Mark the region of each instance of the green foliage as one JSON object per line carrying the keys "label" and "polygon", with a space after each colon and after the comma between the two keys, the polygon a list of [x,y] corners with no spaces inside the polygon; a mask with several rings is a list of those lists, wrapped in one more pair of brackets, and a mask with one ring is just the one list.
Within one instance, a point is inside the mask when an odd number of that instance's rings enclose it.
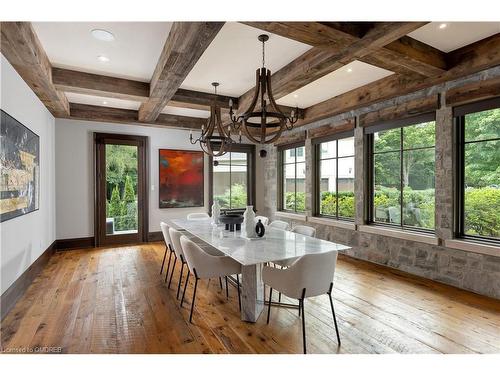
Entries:
{"label": "green foliage", "polygon": [[136,194],[135,194],[131,176],[127,175],[125,180],[125,184],[123,197],[123,201],[127,203],[135,202],[136,198]]}
{"label": "green foliage", "polygon": [[298,193],[291,192],[287,192],[285,195],[285,206],[284,208],[288,210],[292,210],[298,212],[304,212],[305,210],[305,193],[303,192],[296,192]]}
{"label": "green foliage", "polygon": [[480,188],[478,189],[467,189],[465,192],[465,234],[496,237],[500,237],[500,189],[494,188]]}
{"label": "green foliage", "polygon": [[[124,191],[126,179],[125,176],[130,176],[132,186],[137,186],[137,169],[138,165],[137,152],[137,147],[133,146],[108,144],[106,147],[106,179],[108,187],[113,187],[117,185],[120,192]],[[111,188],[108,188],[108,199],[110,199]]]}
{"label": "green foliage", "polygon": [[[339,217],[354,218],[355,209],[354,202],[354,192],[338,192],[338,211]],[[321,214],[325,215],[336,216],[337,197],[334,192],[323,192],[321,195],[321,203],[320,210]]]}
{"label": "green foliage", "polygon": [[221,208],[226,209],[244,208],[247,204],[247,193],[246,186],[243,184],[235,183],[225,190],[224,194],[214,196],[214,200],[218,200]]}
{"label": "green foliage", "polygon": [[118,185],[115,185],[112,191],[111,199],[110,200],[107,205],[108,217],[115,217],[120,216],[121,212],[121,202],[120,195],[118,187]]}

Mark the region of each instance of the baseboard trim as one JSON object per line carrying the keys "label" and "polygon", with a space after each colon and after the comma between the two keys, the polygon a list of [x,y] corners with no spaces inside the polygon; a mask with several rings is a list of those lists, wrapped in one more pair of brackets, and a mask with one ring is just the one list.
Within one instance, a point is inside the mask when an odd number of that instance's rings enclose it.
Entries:
{"label": "baseboard trim", "polygon": [[149,232],[148,235],[148,242],[154,242],[163,241],[163,235],[161,231],[158,231],[154,232]]}
{"label": "baseboard trim", "polygon": [[76,249],[91,248],[95,246],[95,237],[83,237],[79,238],[60,239],[56,240],[56,247],[57,251],[60,251]]}
{"label": "baseboard trim", "polygon": [[24,294],[28,288],[46,265],[51,257],[56,252],[57,241],[54,241],[17,279],[0,297],[0,320],[3,320],[5,316],[9,313],[16,303]]}

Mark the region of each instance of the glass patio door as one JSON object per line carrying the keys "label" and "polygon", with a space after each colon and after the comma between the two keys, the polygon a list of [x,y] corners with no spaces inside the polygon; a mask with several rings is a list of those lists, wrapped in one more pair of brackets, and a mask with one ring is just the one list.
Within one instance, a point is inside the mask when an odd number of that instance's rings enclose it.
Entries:
{"label": "glass patio door", "polygon": [[145,213],[147,209],[147,204],[145,184],[145,138],[135,136],[95,133],[96,153],[96,216],[95,220],[96,236],[96,246],[129,243],[134,243],[146,241],[146,226]]}

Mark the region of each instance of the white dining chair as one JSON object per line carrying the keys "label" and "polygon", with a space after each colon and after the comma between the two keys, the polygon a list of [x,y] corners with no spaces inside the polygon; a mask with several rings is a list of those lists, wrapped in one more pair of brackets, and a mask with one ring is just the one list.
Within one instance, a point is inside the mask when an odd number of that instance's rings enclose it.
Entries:
{"label": "white dining chair", "polygon": [[210,216],[206,213],[203,212],[199,213],[189,213],[187,216],[187,220],[201,220],[210,218]]}
{"label": "white dining chair", "polygon": [[177,300],[179,297],[180,289],[181,285],[184,268],[186,264],[185,258],[181,244],[180,239],[183,233],[171,227],[169,230],[172,246],[176,256],[174,260],[173,267],[171,273],[169,282],[168,287],[169,288],[172,281],[172,277],[174,272],[177,259],[181,260],[181,267],[176,296]]}
{"label": "white dining chair", "polygon": [[185,236],[180,237],[181,244],[188,266],[188,272],[181,301],[181,307],[183,302],[190,275],[192,272],[195,277],[195,283],[194,287],[189,321],[192,322],[192,318],[196,295],[198,280],[208,278],[236,275],[237,279],[237,286],[239,307],[241,311],[241,302],[239,276],[241,272],[241,264],[237,262],[228,256],[214,256],[207,253],[196,244]]}
{"label": "white dining chair", "polygon": [[283,230],[287,230],[289,229],[289,225],[287,222],[279,220],[273,220],[269,225],[270,228],[274,228]]}
{"label": "white dining chair", "polygon": [[269,324],[272,295],[273,289],[278,291],[291,298],[299,299],[299,313],[302,317],[303,351],[305,355],[306,351],[306,341],[304,300],[307,298],[327,294],[329,298],[337,337],[338,345],[342,344],[341,343],[331,294],[333,286],[333,281],[337,258],[337,251],[331,251],[329,252],[314,254],[308,254],[301,257],[288,268],[284,269],[280,269],[267,266],[263,267],[262,276],[264,283],[270,287],[267,318],[267,324]]}
{"label": "white dining chair", "polygon": [[262,224],[267,226],[269,222],[269,218],[264,216],[257,216],[256,215],[255,220],[256,225],[260,219],[261,221]]}
{"label": "white dining chair", "polygon": [[164,268],[164,264],[166,259],[167,251],[169,251],[170,252],[168,261],[167,266],[165,278],[165,283],[167,280],[170,268],[172,254],[174,253],[174,257],[176,255],[175,254],[172,247],[171,240],[169,232],[169,225],[164,222],[161,222],[160,225],[164,240],[165,244],[165,250],[163,259],[160,272],[160,276],[162,273]]}
{"label": "white dining chair", "polygon": [[316,235],[316,228],[308,226],[302,225],[297,225],[293,227],[292,232],[301,234],[307,236],[311,237],[315,237]]}

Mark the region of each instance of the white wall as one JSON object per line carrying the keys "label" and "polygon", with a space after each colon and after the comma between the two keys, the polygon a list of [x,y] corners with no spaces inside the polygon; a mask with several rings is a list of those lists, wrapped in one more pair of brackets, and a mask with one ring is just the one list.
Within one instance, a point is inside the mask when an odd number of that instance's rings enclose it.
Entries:
{"label": "white wall", "polygon": [[0,105],[3,110],[36,133],[40,138],[40,193],[39,210],[4,222],[0,224],[1,241],[0,257],[1,283],[0,287],[1,293],[5,292],[14,281],[56,240],[55,219],[55,178],[54,167],[55,163],[54,142],[54,118],[33,92],[22,79],[2,54],[0,61],[1,65],[0,74],[1,87],[0,94]]}
{"label": "white wall", "polygon": [[159,209],[158,182],[158,152],[160,148],[173,149],[200,150],[199,145],[191,145],[188,138],[190,133],[186,130],[161,128],[133,125],[129,125],[62,119],[56,119],[55,123],[56,131],[56,186],[57,200],[56,204],[57,232],[57,239],[88,237],[94,236],[94,164],[93,133],[97,132],[139,135],[148,137],[149,149],[150,190],[149,215],[149,232],[160,231],[159,223],[163,220],[173,218],[185,217],[188,212],[206,212],[208,208],[208,157],[205,158],[205,207],[199,208],[165,209]]}

